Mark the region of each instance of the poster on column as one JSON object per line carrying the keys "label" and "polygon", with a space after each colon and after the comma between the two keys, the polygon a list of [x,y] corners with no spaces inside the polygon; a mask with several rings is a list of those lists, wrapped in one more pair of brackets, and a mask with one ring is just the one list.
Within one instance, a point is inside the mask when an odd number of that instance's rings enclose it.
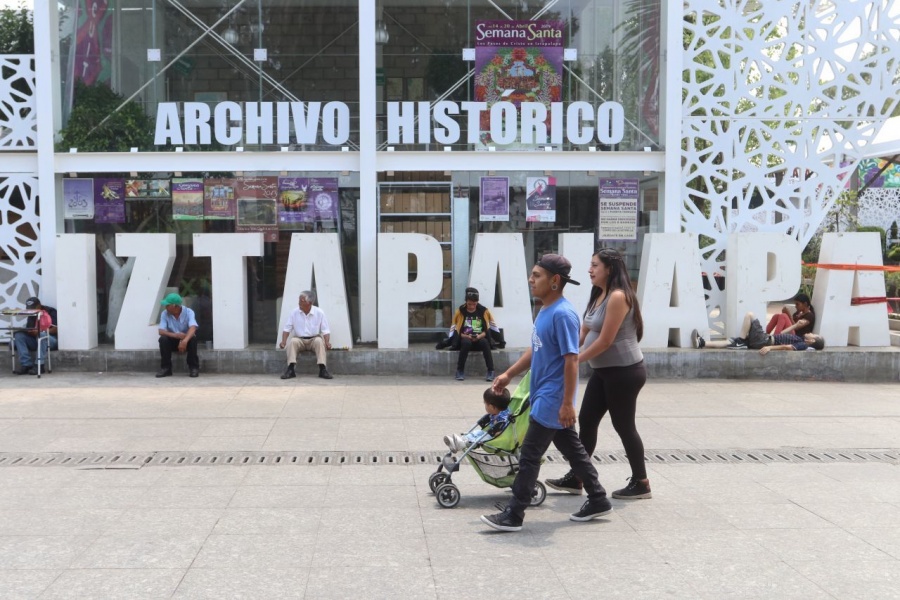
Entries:
{"label": "poster on column", "polygon": [[614,179],[600,178],[599,183],[599,197],[598,212],[599,216],[598,233],[598,240],[637,240],[638,209],[639,205],[639,179]]}
{"label": "poster on column", "polygon": [[526,222],[555,222],[556,216],[556,177],[547,176],[545,177],[527,177],[526,182]]}
{"label": "poster on column", "polygon": [[93,188],[95,207],[94,223],[126,223],[125,204],[125,179],[115,179],[95,178]]}
{"label": "poster on column", "polygon": [[172,179],[172,196],[173,220],[203,220],[203,196],[204,192],[202,179],[188,178]]}
{"label": "poster on column", "polygon": [[273,176],[262,176],[258,177],[239,177],[235,179],[235,194],[237,206],[236,232],[263,232],[265,242],[278,242],[278,211],[277,207],[278,189],[278,178]]}
{"label": "poster on column", "polygon": [[480,182],[480,221],[509,221],[510,206],[509,205],[509,177],[492,177],[481,177]]}
{"label": "poster on column", "polygon": [[219,179],[205,179],[204,182],[203,210],[205,219],[210,220],[234,220],[236,211],[235,206],[235,198],[234,179],[230,178],[223,178]]}
{"label": "poster on column", "polygon": [[[492,144],[490,129],[490,109],[493,104],[502,101],[512,102],[519,109],[523,102],[539,102],[546,106],[548,115],[545,121],[549,132],[551,102],[562,101],[562,82],[565,24],[561,21],[529,21],[494,20],[477,22],[475,30],[475,100],[487,103],[487,109],[480,114],[481,130],[480,149],[485,149]],[[534,149],[534,144],[524,145],[519,142],[512,144],[504,144],[504,149]]]}
{"label": "poster on column", "polygon": [[93,219],[94,215],[94,202],[93,179],[89,178],[68,178],[63,180],[64,219]]}

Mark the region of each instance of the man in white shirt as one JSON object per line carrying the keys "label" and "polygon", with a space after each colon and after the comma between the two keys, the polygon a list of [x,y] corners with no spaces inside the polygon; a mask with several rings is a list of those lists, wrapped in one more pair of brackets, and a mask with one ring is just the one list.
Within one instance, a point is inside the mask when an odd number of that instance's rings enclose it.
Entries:
{"label": "man in white shirt", "polygon": [[[319,370],[319,377],[325,379],[333,379],[326,367],[326,350],[331,350],[330,337],[330,331],[326,317],[323,311],[313,304],[316,296],[310,291],[303,291],[299,297],[299,308],[295,308],[290,314],[283,328],[281,341],[279,347],[283,349],[287,346],[287,366],[280,379],[288,379],[296,377],[295,366],[298,353],[305,351],[315,352]],[[293,334],[288,346],[288,337]]]}

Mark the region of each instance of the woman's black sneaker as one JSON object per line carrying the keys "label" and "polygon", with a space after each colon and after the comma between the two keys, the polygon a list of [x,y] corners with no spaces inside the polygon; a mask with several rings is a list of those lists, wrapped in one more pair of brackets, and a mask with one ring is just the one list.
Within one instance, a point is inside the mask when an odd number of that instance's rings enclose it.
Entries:
{"label": "woman's black sneaker", "polygon": [[480,517],[481,521],[496,530],[506,532],[516,532],[522,530],[523,519],[515,515],[508,506],[502,512],[491,515],[483,515]]}
{"label": "woman's black sneaker", "polygon": [[577,512],[570,515],[570,521],[584,522],[610,514],[613,510],[608,498],[604,497],[598,500],[589,500],[583,504],[582,508]]}
{"label": "woman's black sneaker", "polygon": [[633,478],[629,478],[629,483],[625,488],[612,492],[612,497],[618,499],[648,499],[652,498],[651,490],[648,482],[644,484],[644,480],[637,480]]}
{"label": "woman's black sneaker", "polygon": [[570,471],[560,479],[549,479],[545,480],[546,485],[558,491],[569,493],[575,495],[579,495],[583,493],[583,485],[577,478],[572,471]]}

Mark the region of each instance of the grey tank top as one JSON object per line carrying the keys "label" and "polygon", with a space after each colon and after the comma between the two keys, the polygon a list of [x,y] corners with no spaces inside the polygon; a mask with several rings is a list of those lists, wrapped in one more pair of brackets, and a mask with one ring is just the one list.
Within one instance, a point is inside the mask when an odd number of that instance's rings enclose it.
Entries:
{"label": "grey tank top", "polygon": [[[633,317],[634,309],[631,307],[624,319],[611,346],[605,351],[588,361],[592,368],[628,366],[638,363],[644,359],[639,346]],[[584,342],[583,348],[590,346],[599,336],[605,319],[608,296],[598,306],[587,313],[583,322],[589,329]]]}

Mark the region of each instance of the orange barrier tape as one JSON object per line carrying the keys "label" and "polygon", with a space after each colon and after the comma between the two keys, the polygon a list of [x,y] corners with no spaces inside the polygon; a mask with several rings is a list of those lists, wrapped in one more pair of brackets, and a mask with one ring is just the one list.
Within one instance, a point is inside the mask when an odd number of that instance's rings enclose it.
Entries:
{"label": "orange barrier tape", "polygon": [[867,304],[882,303],[889,302],[900,301],[900,298],[876,297],[860,297],[856,298],[851,298],[851,305],[858,305]]}
{"label": "orange barrier tape", "polygon": [[817,268],[833,270],[871,271],[896,272],[900,272],[900,265],[856,265],[834,264],[818,264],[802,263],[803,266],[815,267]]}

